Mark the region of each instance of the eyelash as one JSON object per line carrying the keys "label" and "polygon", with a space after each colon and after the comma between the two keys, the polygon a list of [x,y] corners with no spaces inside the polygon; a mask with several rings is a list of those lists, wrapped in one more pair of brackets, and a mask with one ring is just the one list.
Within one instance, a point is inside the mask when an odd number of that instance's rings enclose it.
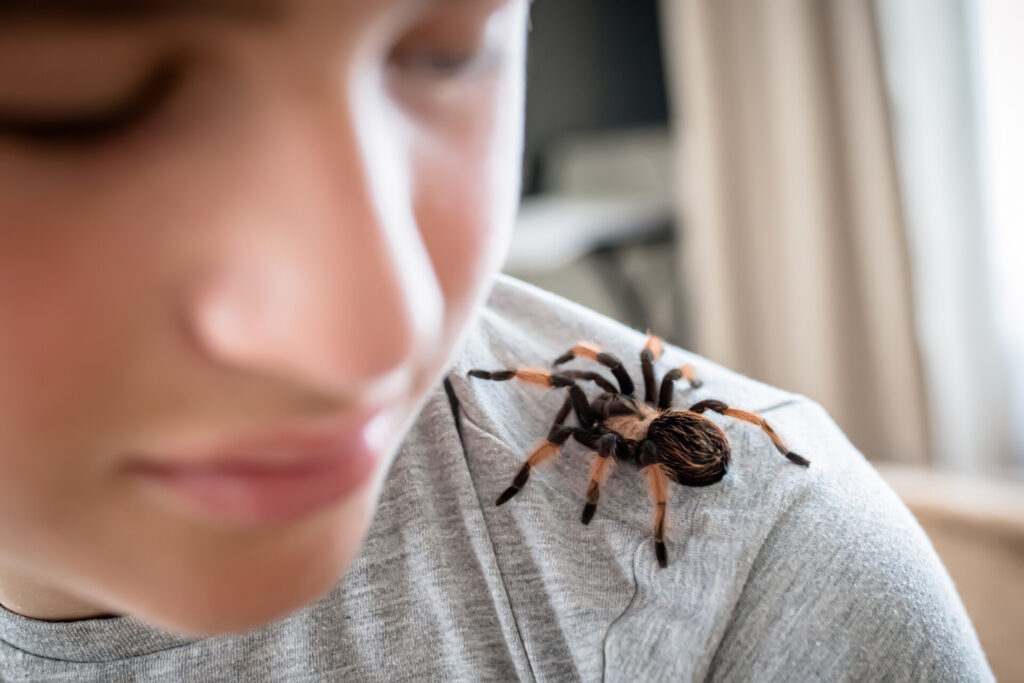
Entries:
{"label": "eyelash", "polygon": [[484,48],[479,50],[454,52],[450,51],[411,51],[407,53],[398,52],[391,59],[400,68],[427,77],[439,79],[449,79],[469,76],[482,72],[494,62],[497,55],[495,51]]}
{"label": "eyelash", "polygon": [[[144,123],[150,117],[160,110],[179,88],[187,70],[183,59],[174,59],[161,62],[126,100],[114,107],[85,114],[47,118],[25,114],[0,112],[0,135],[37,148],[65,149],[95,146],[110,142]],[[496,60],[496,51],[484,48],[476,51],[406,50],[395,52],[391,58],[393,64],[403,71],[432,80],[441,81],[470,77],[487,70]]]}
{"label": "eyelash", "polygon": [[122,102],[112,107],[79,115],[48,117],[42,117],[19,113],[7,114],[0,111],[0,136],[6,136],[19,142],[38,147],[66,148],[101,144],[139,125],[161,108],[179,88],[186,70],[183,61],[178,59],[169,59],[158,64],[138,87]]}

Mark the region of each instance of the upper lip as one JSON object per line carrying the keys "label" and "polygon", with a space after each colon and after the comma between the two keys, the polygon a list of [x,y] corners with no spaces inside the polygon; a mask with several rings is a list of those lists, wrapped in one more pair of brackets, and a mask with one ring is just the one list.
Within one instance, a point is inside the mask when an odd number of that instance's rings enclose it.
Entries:
{"label": "upper lip", "polygon": [[134,453],[127,466],[130,471],[152,474],[179,475],[248,475],[297,474],[322,468],[338,460],[339,454],[363,446],[362,432],[370,422],[382,417],[385,409],[380,406],[314,425],[292,426],[262,431],[239,437],[223,438],[197,446],[185,446],[154,452]]}

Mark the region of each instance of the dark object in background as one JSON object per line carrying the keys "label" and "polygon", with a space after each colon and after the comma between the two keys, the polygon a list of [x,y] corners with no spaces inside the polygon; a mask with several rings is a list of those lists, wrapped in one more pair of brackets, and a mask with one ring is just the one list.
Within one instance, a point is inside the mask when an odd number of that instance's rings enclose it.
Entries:
{"label": "dark object in background", "polygon": [[534,194],[541,190],[545,149],[565,134],[668,123],[668,111],[657,4],[656,0],[545,0],[533,4],[527,68],[526,129],[524,160],[524,194]]}

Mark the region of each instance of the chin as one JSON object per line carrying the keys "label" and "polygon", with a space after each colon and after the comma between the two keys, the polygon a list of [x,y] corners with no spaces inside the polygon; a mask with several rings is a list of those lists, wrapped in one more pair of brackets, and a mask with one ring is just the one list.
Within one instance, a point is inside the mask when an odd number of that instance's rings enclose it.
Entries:
{"label": "chin", "polygon": [[358,553],[371,519],[379,490],[374,482],[335,507],[286,528],[265,531],[238,539],[220,539],[219,548],[211,549],[212,543],[201,543],[172,566],[159,571],[158,581],[140,581],[134,588],[140,592],[134,598],[120,593],[114,612],[131,615],[155,627],[193,638],[246,631],[263,626],[282,618],[316,601],[336,586]]}

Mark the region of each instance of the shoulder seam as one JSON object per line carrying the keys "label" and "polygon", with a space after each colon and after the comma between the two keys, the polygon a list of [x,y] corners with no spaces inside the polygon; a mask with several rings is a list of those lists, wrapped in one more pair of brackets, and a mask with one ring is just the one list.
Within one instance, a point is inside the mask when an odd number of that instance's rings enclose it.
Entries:
{"label": "shoulder seam", "polygon": [[447,373],[443,381],[444,390],[447,395],[450,407],[453,417],[458,437],[464,452],[465,450],[465,444],[462,431],[461,419],[460,402],[454,391],[450,378],[450,373]]}

